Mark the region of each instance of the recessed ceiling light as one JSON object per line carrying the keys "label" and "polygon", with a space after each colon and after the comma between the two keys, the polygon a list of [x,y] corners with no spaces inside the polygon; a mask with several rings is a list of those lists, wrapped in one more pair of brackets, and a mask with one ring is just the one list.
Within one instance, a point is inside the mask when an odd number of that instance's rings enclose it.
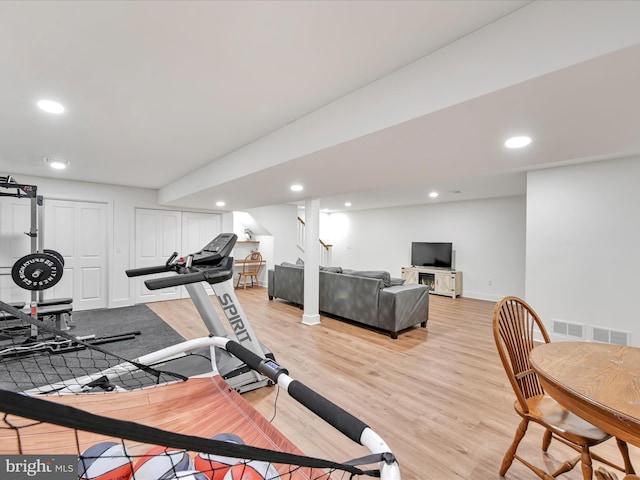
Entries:
{"label": "recessed ceiling light", "polygon": [[429,193],[429,197],[434,198],[438,197],[439,195],[439,193],[435,191],[433,191]]}
{"label": "recessed ceiling light", "polygon": [[351,202],[345,202],[345,207],[349,207],[352,206]]}
{"label": "recessed ceiling light", "polygon": [[51,168],[52,168],[60,170],[64,169],[68,166],[70,162],[69,161],[65,161],[53,159],[45,156],[44,161],[49,164]]}
{"label": "recessed ceiling light", "polygon": [[291,185],[290,189],[293,191],[298,192],[303,190],[303,186],[298,184],[293,184],[295,185]]}
{"label": "recessed ceiling light", "polygon": [[58,114],[63,113],[65,109],[63,105],[57,102],[49,100],[40,100],[37,104],[39,108],[46,112],[51,113]]}
{"label": "recessed ceiling light", "polygon": [[532,140],[530,137],[524,136],[515,136],[517,137],[512,137],[505,141],[504,145],[508,148],[521,148],[530,144]]}
{"label": "recessed ceiling light", "polygon": [[217,201],[216,204],[216,206],[221,207],[225,206],[225,202],[223,201]]}

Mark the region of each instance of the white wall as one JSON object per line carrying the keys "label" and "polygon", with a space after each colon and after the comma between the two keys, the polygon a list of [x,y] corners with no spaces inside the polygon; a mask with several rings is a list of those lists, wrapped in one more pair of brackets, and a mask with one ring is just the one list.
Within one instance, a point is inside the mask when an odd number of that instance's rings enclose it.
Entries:
{"label": "white wall", "polygon": [[[301,255],[296,245],[297,236],[297,207],[292,205],[277,205],[274,206],[251,209],[247,211],[261,226],[267,229],[272,238],[271,245],[261,234],[260,238],[262,251],[264,241],[264,248],[268,256],[265,260],[267,261],[267,268],[273,268],[273,264],[279,264],[284,261],[293,262]],[[267,246],[271,248],[271,251],[267,250]]]}
{"label": "white wall", "polygon": [[637,186],[640,175],[640,157],[601,162],[529,172],[527,183],[527,215],[526,298],[542,318],[549,331],[553,320],[585,324],[590,338],[590,327],[595,326],[631,332],[632,345],[640,346],[640,323],[635,316],[640,272],[640,191]]}
{"label": "white wall", "polygon": [[[410,245],[412,241],[452,242],[454,247],[454,267],[463,273],[463,296],[489,300],[497,300],[506,295],[524,295],[525,236],[525,198],[518,196],[483,200],[360,211],[330,215],[331,232],[329,241],[334,245],[332,253],[333,265],[362,270],[387,270],[395,277],[401,277],[401,268],[410,265]],[[327,231],[321,233],[321,237],[329,236]]]}

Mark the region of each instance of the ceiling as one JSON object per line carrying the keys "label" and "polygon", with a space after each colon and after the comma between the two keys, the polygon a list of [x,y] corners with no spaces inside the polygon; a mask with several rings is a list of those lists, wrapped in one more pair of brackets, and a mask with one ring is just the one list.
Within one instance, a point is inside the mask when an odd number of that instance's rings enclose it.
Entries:
{"label": "ceiling", "polygon": [[[120,1],[1,1],[0,5],[0,175],[47,177],[157,189],[160,204],[218,210],[238,210],[319,198],[323,209],[344,210],[346,200],[356,209],[384,207],[524,194],[526,170],[639,154],[640,37],[615,15],[625,15],[618,2],[581,2],[477,1]],[[509,152],[501,145],[508,135],[525,133],[534,137],[530,148]],[[44,114],[35,105],[42,97],[59,101],[67,108],[61,115]],[[44,156],[70,162],[66,171],[51,171]],[[531,49],[526,61],[518,58],[516,48]],[[566,17],[576,22],[575,32],[566,32]],[[287,189],[294,182],[305,186],[299,194]],[[427,197],[432,189],[441,192],[437,201]],[[626,2],[632,14],[640,14],[637,6]],[[215,207],[215,200],[226,200],[225,208]],[[625,13],[635,26],[639,17]],[[567,17],[568,8],[582,11]]]}

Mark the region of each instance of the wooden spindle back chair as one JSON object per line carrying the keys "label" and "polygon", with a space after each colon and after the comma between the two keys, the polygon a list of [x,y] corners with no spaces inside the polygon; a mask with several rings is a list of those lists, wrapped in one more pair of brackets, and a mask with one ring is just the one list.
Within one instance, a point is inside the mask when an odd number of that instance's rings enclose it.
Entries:
{"label": "wooden spindle back chair", "polygon": [[[513,441],[505,454],[500,470],[500,475],[504,476],[514,460],[518,460],[543,479],[548,480],[573,469],[577,463],[581,463],[584,480],[591,480],[593,476],[592,458],[629,474],[634,473],[629,457],[626,443],[616,438],[624,463],[624,468],[614,464],[598,455],[591,452],[590,448],[609,439],[610,435],[567,410],[546,394],[529,362],[529,354],[537,342],[549,343],[550,339],[542,321],[532,308],[522,299],[509,295],[496,304],[493,315],[493,331],[496,345],[505,371],[516,396],[514,407],[521,419]],[[531,420],[545,428],[542,443],[542,450],[546,452],[554,438],[579,452],[578,456],[561,464],[552,474],[534,465],[517,454],[518,445],[524,436]],[[539,340],[534,339],[537,332]]]}
{"label": "wooden spindle back chair", "polygon": [[252,252],[245,257],[242,266],[242,270],[238,274],[238,278],[236,288],[239,288],[241,279],[243,282],[243,288],[246,289],[248,278],[251,286],[259,286],[258,277],[263,264],[263,260],[262,255],[258,252]]}

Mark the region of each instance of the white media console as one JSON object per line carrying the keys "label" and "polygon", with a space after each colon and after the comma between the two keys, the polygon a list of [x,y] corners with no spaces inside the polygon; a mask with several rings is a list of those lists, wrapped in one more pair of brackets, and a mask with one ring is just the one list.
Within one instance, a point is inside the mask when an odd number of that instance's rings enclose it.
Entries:
{"label": "white media console", "polygon": [[430,287],[430,293],[448,296],[455,298],[462,294],[462,272],[453,270],[437,268],[421,267],[402,267],[402,276],[406,284],[422,284]]}

